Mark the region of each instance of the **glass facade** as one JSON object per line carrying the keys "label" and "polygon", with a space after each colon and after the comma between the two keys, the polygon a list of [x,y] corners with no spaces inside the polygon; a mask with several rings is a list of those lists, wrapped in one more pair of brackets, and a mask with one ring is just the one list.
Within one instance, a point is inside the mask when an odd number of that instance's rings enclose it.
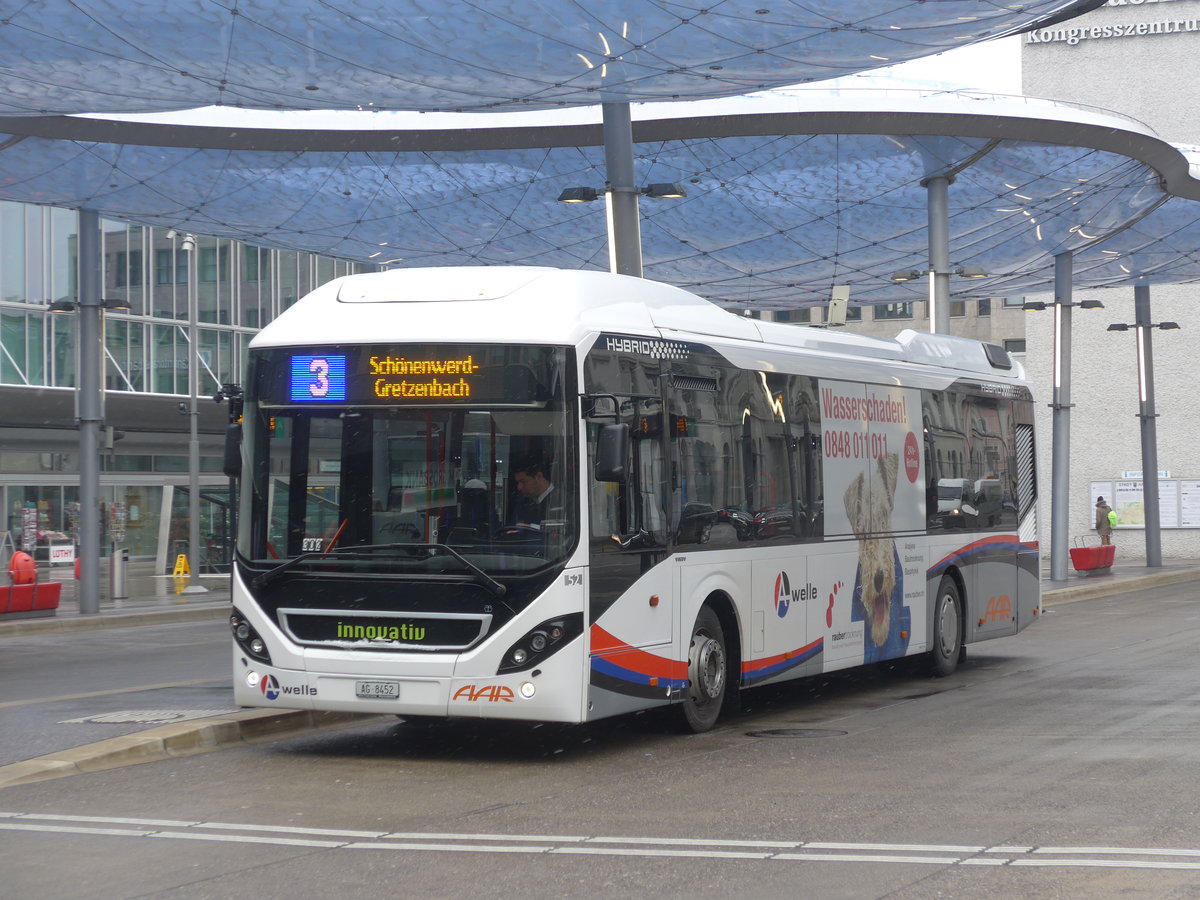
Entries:
{"label": "glass facade", "polygon": [[[189,395],[189,302],[194,299],[198,326],[199,396],[207,401],[224,383],[241,383],[248,343],[260,328],[322,282],[363,270],[358,264],[292,251],[271,250],[197,234],[194,252],[185,249],[182,233],[101,219],[101,286],[109,307],[104,314],[104,386],[107,392]],[[10,389],[75,388],[77,371],[76,316],[48,312],[52,300],[78,301],[78,218],[74,211],[0,201],[0,389]],[[171,563],[187,528],[187,440],[176,433],[157,436],[133,435],[101,454],[102,549],[124,545],[134,557],[157,557]],[[78,434],[69,420],[32,437],[11,431],[0,421],[0,498],[9,534],[17,547],[33,538],[41,548],[51,541],[75,541],[78,528]],[[228,486],[220,472],[219,448],[206,445],[201,458],[202,492],[201,523],[207,557],[200,560],[203,570],[214,571],[228,555]],[[114,301],[129,309],[113,309]]]}
{"label": "glass facade", "polygon": [[[217,238],[196,236],[196,286],[189,285],[189,266],[182,233],[101,219],[104,300],[126,302],[130,308],[105,313],[106,390],[187,394],[188,320],[189,291],[195,289],[201,360],[201,395],[213,393],[221,383],[240,380],[245,345],[257,330],[320,283],[361,270],[357,264],[294,251],[268,250]],[[49,314],[45,307],[53,300],[77,300],[76,269],[77,218],[75,212],[0,201],[0,384],[69,387],[75,385],[73,318]]]}

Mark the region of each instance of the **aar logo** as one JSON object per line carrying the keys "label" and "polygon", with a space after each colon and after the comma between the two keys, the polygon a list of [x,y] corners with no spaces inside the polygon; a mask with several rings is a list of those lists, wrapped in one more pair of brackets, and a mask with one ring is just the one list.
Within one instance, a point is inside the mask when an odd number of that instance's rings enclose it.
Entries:
{"label": "aar logo", "polygon": [[280,688],[278,680],[272,675],[266,675],[261,678],[259,685],[260,690],[266,699],[273,701],[279,698],[280,694]]}

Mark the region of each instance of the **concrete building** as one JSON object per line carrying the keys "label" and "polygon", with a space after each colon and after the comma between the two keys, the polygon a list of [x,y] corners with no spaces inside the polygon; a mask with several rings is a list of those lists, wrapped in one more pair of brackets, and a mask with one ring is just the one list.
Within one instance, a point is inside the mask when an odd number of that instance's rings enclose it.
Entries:
{"label": "concrete building", "polygon": [[[1163,139],[1182,144],[1200,144],[1200,112],[1191,89],[1200,87],[1195,61],[1200,53],[1200,3],[1195,0],[1111,0],[1092,13],[1051,28],[1031,32],[1022,38],[1023,91],[1029,95],[1097,107],[1137,119],[1153,128]],[[1134,332],[1108,332],[1110,323],[1134,323],[1134,290],[1113,288],[1078,292],[1075,299],[1101,299],[1103,310],[1074,310],[1070,483],[1070,535],[1091,537],[1094,496],[1102,492],[1121,516],[1122,526],[1114,536],[1121,559],[1144,558],[1145,544],[1140,505],[1142,486],[1138,379]],[[1154,376],[1163,558],[1195,558],[1200,551],[1200,394],[1195,388],[1196,360],[1189,344],[1200,334],[1200,306],[1197,286],[1149,284],[1153,323],[1178,322],[1180,330],[1147,330],[1153,345]],[[1048,402],[1050,395],[1052,352],[1052,312],[1028,313],[1026,367]],[[1049,454],[1042,452],[1042,523],[1049,523]],[[1050,433],[1051,409],[1041,403],[1039,429],[1044,449]]]}

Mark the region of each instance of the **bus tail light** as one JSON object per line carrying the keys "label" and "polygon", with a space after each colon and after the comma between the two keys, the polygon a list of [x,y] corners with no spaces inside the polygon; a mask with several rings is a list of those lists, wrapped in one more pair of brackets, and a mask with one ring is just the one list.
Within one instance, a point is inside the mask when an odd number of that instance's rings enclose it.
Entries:
{"label": "bus tail light", "polygon": [[583,625],[583,613],[574,613],[542,622],[528,632],[507,650],[498,669],[497,674],[526,670],[540,663],[570,641],[582,633]]}
{"label": "bus tail light", "polygon": [[247,655],[260,662],[271,664],[271,659],[264,640],[260,636],[241,613],[235,608],[230,617],[230,626],[235,642]]}

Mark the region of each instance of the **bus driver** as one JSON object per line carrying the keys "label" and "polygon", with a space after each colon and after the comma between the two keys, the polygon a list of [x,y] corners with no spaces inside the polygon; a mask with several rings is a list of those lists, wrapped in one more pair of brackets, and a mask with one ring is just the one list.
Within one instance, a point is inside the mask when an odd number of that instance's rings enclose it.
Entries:
{"label": "bus driver", "polygon": [[514,520],[516,524],[540,526],[552,504],[554,486],[547,477],[547,467],[535,459],[517,464],[512,470],[518,496],[515,505]]}

